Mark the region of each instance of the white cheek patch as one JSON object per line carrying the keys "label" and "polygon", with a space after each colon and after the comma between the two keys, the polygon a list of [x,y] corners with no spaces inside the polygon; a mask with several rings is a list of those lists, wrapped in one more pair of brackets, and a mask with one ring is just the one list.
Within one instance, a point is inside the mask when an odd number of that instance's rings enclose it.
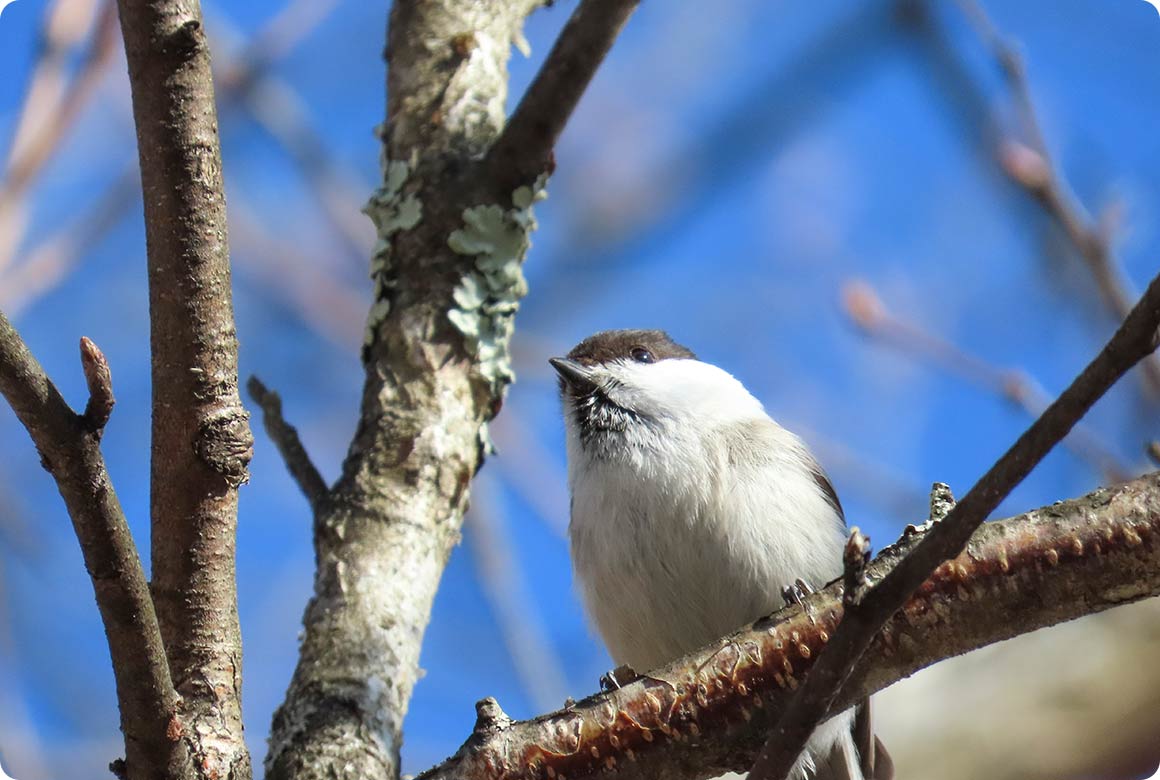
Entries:
{"label": "white cheek patch", "polygon": [[721,425],[765,415],[762,405],[732,376],[718,367],[692,359],[668,359],[649,364],[622,362],[609,364],[606,368],[610,380],[606,392],[610,400],[623,407],[656,419],[675,419],[705,425]]}

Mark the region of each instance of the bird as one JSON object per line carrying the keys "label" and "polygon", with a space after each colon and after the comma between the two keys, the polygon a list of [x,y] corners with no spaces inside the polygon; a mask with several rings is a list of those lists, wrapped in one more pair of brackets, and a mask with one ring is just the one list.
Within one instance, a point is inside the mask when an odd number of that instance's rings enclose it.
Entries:
{"label": "bird", "polygon": [[[612,330],[595,333],[550,363],[559,376],[571,498],[569,537],[571,558],[581,602],[616,664],[640,672],[655,669],[783,607],[785,586],[798,581],[817,587],[840,575],[846,531],[843,510],[829,478],[801,439],[775,422],[743,384],[720,367],[704,362],[662,330]],[[889,780],[894,772],[888,755],[871,730],[868,701],[819,725],[790,776],[796,780]]]}

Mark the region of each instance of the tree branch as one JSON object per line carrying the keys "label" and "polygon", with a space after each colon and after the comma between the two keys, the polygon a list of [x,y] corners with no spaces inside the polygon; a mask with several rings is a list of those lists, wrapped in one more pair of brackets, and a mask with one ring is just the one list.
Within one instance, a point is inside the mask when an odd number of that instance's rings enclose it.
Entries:
{"label": "tree branch", "polygon": [[[284,703],[274,718],[267,764],[269,780],[334,777],[396,778],[403,721],[417,674],[420,644],[447,555],[458,541],[470,483],[491,445],[485,425],[497,414],[513,376],[509,351],[515,313],[526,288],[521,267],[536,225],[532,205],[542,197],[548,171],[546,166],[512,184],[511,173],[480,163],[503,129],[509,51],[522,41],[523,20],[542,0],[462,0],[438,3],[398,0],[392,7],[388,37],[387,121],[383,128],[383,181],[365,209],[377,228],[378,240],[370,266],[375,289],[362,351],[366,374],[360,419],[340,477],[315,522],[318,566],[297,667]],[[575,93],[557,108],[573,105],[588,76],[562,90]],[[587,53],[584,67],[591,71],[600,59]]]}
{"label": "tree branch", "polygon": [[153,407],[151,485],[153,595],[174,681],[185,702],[186,733],[195,753],[197,771],[206,777],[250,778],[250,759],[243,740],[240,702],[242,657],[237,613],[235,568],[237,487],[246,480],[253,439],[238,392],[236,332],[233,319],[224,194],[210,58],[197,0],[118,0],[129,71],[144,198],[150,297]]}
{"label": "tree branch", "polygon": [[817,724],[822,720],[858,660],[878,631],[940,564],[958,554],[973,533],[1009,493],[1118,379],[1156,348],[1160,323],[1160,278],[1159,274],[1108,343],[1084,370],[940,522],[934,525],[913,550],[857,603],[850,606],[821,659],[773,731],[751,773],[756,780],[786,777]]}
{"label": "tree branch", "polygon": [[[839,582],[721,641],[644,676],[617,691],[593,696],[565,709],[525,721],[505,723],[497,708],[483,707],[475,731],[452,758],[420,775],[420,780],[513,780],[550,777],[691,780],[749,768],[770,731],[830,642],[843,618],[842,587]],[[978,528],[963,554],[941,566],[883,627],[828,711],[834,714],[937,661],[1043,627],[1160,594],[1160,472],[1119,486]],[[907,540],[883,550],[867,571],[870,581],[881,582],[915,546]]]}
{"label": "tree branch", "polygon": [[[178,737],[180,699],[172,682],[149,589],[124,513],[110,482],[100,449],[100,415],[81,417],[70,408],[5,316],[0,312],[0,389],[37,446],[45,469],[53,476],[73,523],[106,632],[115,677],[122,730],[125,736],[127,777],[177,780],[191,777],[188,749]],[[104,362],[98,349],[86,338],[81,352],[86,374],[95,376],[89,407],[111,410],[111,384],[107,367],[93,367]]]}
{"label": "tree branch", "polygon": [[251,397],[262,408],[264,425],[267,433],[276,446],[293,478],[307,499],[312,509],[318,511],[329,492],[325,481],[311,460],[300,439],[297,430],[283,418],[281,397],[277,393],[270,390],[255,376],[251,376],[246,385]]}
{"label": "tree branch", "polygon": [[581,0],[499,137],[488,153],[486,174],[509,191],[523,184],[529,184],[539,175],[554,170],[553,151],[558,138],[596,71],[608,53],[627,20],[639,4],[639,0]]}

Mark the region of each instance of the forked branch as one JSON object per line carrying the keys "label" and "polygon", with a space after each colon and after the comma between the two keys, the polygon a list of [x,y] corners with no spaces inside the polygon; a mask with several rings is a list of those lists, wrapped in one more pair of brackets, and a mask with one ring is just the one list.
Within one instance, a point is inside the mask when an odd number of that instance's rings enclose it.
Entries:
{"label": "forked branch", "polygon": [[191,777],[187,744],[180,739],[179,698],[172,682],[149,589],[123,510],[110,482],[99,445],[101,431],[112,407],[111,375],[101,352],[89,339],[82,340],[82,361],[91,392],[85,416],[79,415],[70,408],[6,317],[0,312],[0,390],[30,435],[46,470],[52,475],[68,510],[93,587],[109,645],[126,748],[125,770],[127,778],[163,778],[175,780]]}

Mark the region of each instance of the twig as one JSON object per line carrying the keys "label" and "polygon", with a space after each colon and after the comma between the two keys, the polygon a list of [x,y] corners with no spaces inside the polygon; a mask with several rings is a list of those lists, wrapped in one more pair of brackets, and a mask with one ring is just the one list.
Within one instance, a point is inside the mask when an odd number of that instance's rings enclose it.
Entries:
{"label": "twig", "polygon": [[[53,287],[75,267],[85,251],[99,241],[121,219],[140,195],[140,177],[136,164],[126,168],[86,212],[23,254],[25,260],[8,268],[8,251],[21,238],[15,228],[0,225],[0,306],[13,316],[32,300]],[[332,0],[311,5],[300,2],[283,9],[251,39],[235,62],[225,64],[221,87],[223,108],[233,105],[242,97],[236,91],[251,82],[259,65],[268,66],[273,59],[283,56],[332,8]],[[3,203],[16,192],[12,189],[17,180],[24,187],[44,160],[37,157],[35,166],[30,162],[33,149],[45,154],[55,148],[44,143],[50,135],[62,136],[78,111],[102,71],[92,66],[105,62],[95,52],[104,52],[103,36],[116,32],[115,24],[106,32],[103,20],[80,76],[72,82],[61,109],[71,112],[54,123],[50,132],[12,160],[10,178],[0,184],[0,223],[5,217]],[[358,214],[357,202],[336,166],[326,157],[316,161],[326,175],[326,181],[313,179],[310,169],[304,172],[327,207],[327,213],[350,242],[366,233],[367,223]],[[355,335],[340,344],[345,348],[356,342],[364,324],[361,319],[347,331]],[[332,306],[333,311],[355,311],[348,305]],[[115,23],[115,3],[110,5],[110,21]],[[308,128],[290,128],[294,132],[309,132]],[[315,291],[322,280],[315,279]],[[294,285],[283,280],[282,287]],[[322,328],[327,336],[334,331]]]}
{"label": "twig", "polygon": [[[453,757],[419,776],[421,780],[523,780],[556,776],[577,780],[613,776],[621,780],[690,780],[748,768],[765,741],[770,727],[821,658],[843,614],[841,584],[835,583],[804,600],[612,692],[586,698],[569,708],[510,724],[495,733],[473,735]],[[970,551],[939,568],[876,637],[831,710],[837,714],[924,667],[998,641],[1160,593],[1160,473],[1006,520],[984,524],[971,538]],[[870,581],[879,582],[904,554],[894,545],[882,551],[866,572]]]}
{"label": "twig", "polygon": [[860,603],[865,594],[868,584],[866,580],[866,568],[870,559],[871,548],[869,539],[855,526],[850,529],[843,555],[844,572],[843,577],[843,603],[846,608]]}
{"label": "twig", "polygon": [[973,533],[1008,494],[1121,376],[1156,348],[1160,323],[1160,275],[1156,278],[1102,351],[939,523],[933,525],[915,548],[856,604],[849,608],[821,658],[771,733],[750,775],[755,780],[780,780],[788,774],[817,724],[823,719],[858,660],[877,632],[941,563],[957,555]]}
{"label": "twig", "polygon": [[631,14],[640,0],[581,0],[501,134],[488,152],[486,169],[489,176],[495,178],[501,190],[509,192],[554,169],[553,151],[557,140],[573,110]]}
{"label": "twig", "polygon": [[[170,736],[179,720],[179,697],[172,682],[152,599],[123,510],[110,482],[99,446],[99,430],[69,407],[6,317],[0,312],[0,389],[38,448],[44,467],[52,474],[72,520],[104,624],[113,663],[122,728],[126,738],[127,762],[137,777],[179,777],[190,760],[185,743]],[[103,408],[111,394],[107,373],[100,370],[96,348],[82,351],[82,362],[98,397],[90,399],[90,407]]]}
{"label": "twig", "polygon": [[[58,3],[48,24],[46,50],[38,62],[18,121],[14,140],[0,185],[0,216],[19,211],[18,204],[31,183],[71,128],[102,78],[116,42],[116,5],[109,0],[104,0],[100,5],[92,40],[75,76],[65,87],[64,60],[68,49],[77,43],[88,27],[77,25],[77,20],[61,20],[56,16],[77,14],[78,10],[66,2]],[[23,230],[15,223],[0,229],[0,270],[8,265],[20,241]]]}
{"label": "twig", "polygon": [[560,706],[568,692],[561,662],[553,650],[548,634],[534,610],[534,602],[514,554],[512,540],[507,537],[500,526],[503,513],[496,484],[482,475],[473,486],[472,504],[465,522],[465,542],[475,562],[484,595],[499,626],[507,650],[522,686],[536,710],[548,710]]}
{"label": "twig", "polygon": [[54,287],[75,268],[85,253],[123,219],[140,196],[139,174],[135,165],[129,164],[122,172],[99,196],[74,219],[69,221],[26,253],[23,260],[0,272],[0,305],[14,317],[35,299]]}
{"label": "twig", "polygon": [[[842,288],[842,305],[848,317],[868,335],[894,346],[910,356],[929,360],[949,373],[997,394],[1035,418],[1047,408],[1051,397],[1021,370],[996,367],[950,342],[899,317],[888,310],[874,289],[865,280],[848,281]],[[1064,445],[1078,457],[1088,462],[1108,482],[1122,482],[1132,477],[1132,471],[1095,432],[1080,422],[1064,440]]]}
{"label": "twig", "polygon": [[[1123,320],[1131,309],[1134,294],[1115,260],[1110,233],[1100,221],[1092,218],[1073,194],[1047,147],[1033,102],[1022,57],[1017,48],[1006,40],[976,0],[958,0],[958,5],[998,65],[1011,90],[1028,145],[1010,139],[999,145],[998,158],[1004,171],[1038,201],[1049,216],[1057,223],[1089,269],[1105,306],[1118,320]],[[1153,396],[1160,396],[1160,357],[1150,356],[1143,361],[1142,369],[1146,387]]]}
{"label": "twig", "polygon": [[[308,185],[307,191],[317,198],[325,216],[349,251],[362,258],[373,242],[373,228],[360,212],[364,199],[359,184],[341,168],[312,124],[302,100],[290,86],[276,76],[271,66],[276,60],[286,56],[307,34],[328,17],[337,5],[337,0],[296,0],[286,6],[246,43],[240,54],[221,65],[216,79],[223,109],[238,105],[256,120],[289,155]],[[211,26],[216,36],[239,37],[221,18],[213,18]]]}
{"label": "twig", "polygon": [[307,499],[312,509],[317,511],[329,494],[329,487],[311,460],[301,441],[296,428],[285,421],[282,412],[282,403],[279,394],[270,390],[255,376],[251,376],[247,383],[247,389],[251,397],[261,408],[265,430],[279,451],[291,475]]}
{"label": "twig", "polygon": [[151,332],[152,423],[151,490],[152,591],[173,678],[185,702],[186,732],[199,773],[205,777],[249,777],[251,770],[241,713],[242,648],[237,609],[236,546],[238,488],[246,479],[254,441],[238,389],[237,342],[233,315],[224,187],[210,55],[197,0],[118,0],[131,90],[144,201]]}
{"label": "twig", "polygon": [[365,327],[366,291],[345,280],[339,270],[316,252],[309,252],[290,236],[276,236],[260,221],[259,216],[242,198],[235,196],[229,204],[229,212],[233,258],[239,272],[254,274],[263,287],[286,301],[308,327],[346,353],[356,355]]}

